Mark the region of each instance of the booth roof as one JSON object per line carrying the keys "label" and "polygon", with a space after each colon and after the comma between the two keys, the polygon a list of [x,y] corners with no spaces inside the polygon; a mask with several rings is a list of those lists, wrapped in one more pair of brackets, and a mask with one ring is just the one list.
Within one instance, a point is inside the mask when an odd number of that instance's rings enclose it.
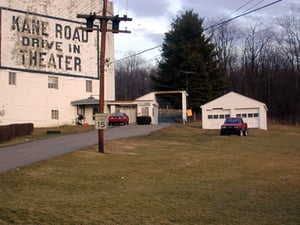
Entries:
{"label": "booth roof", "polygon": [[75,106],[86,105],[97,105],[99,104],[99,100],[94,98],[95,97],[90,97],[86,99],[84,99],[73,101],[72,100],[71,105]]}

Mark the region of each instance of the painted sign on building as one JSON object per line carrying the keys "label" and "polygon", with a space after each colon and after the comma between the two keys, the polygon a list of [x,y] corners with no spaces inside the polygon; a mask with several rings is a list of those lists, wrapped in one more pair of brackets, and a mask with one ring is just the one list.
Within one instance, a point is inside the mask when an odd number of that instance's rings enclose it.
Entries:
{"label": "painted sign on building", "polygon": [[79,22],[31,13],[15,10],[5,8],[1,8],[1,64],[1,68],[30,71],[44,73],[49,73],[59,75],[85,77],[97,79],[98,75],[97,71],[98,45],[99,41],[97,41],[99,36],[96,31],[89,33],[82,29]]}

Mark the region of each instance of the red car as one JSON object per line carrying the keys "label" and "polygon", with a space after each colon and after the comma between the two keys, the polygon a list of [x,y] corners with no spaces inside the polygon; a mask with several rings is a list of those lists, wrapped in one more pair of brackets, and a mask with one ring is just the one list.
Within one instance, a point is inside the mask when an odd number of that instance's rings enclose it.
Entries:
{"label": "red car", "polygon": [[229,117],[228,119],[227,117],[223,125],[221,126],[220,135],[224,135],[237,134],[241,136],[247,136],[247,123],[244,122],[242,118],[235,118]]}
{"label": "red car", "polygon": [[109,125],[118,124],[128,125],[129,123],[129,117],[125,114],[127,113],[120,112],[116,112],[118,113],[114,113],[109,116],[108,121]]}

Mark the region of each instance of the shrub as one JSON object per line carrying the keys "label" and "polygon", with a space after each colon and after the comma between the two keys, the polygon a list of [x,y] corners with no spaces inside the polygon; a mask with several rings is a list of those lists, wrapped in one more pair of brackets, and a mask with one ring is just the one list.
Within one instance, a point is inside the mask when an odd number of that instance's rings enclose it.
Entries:
{"label": "shrub", "polygon": [[142,125],[147,125],[151,124],[151,117],[149,116],[139,116],[141,117],[137,117],[137,124]]}

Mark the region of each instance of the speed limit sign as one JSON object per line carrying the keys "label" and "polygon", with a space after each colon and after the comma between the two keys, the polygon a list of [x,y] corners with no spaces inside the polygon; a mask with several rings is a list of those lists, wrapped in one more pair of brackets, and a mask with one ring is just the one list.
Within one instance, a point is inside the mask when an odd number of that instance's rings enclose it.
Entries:
{"label": "speed limit sign", "polygon": [[108,114],[102,113],[104,114],[95,114],[95,129],[106,129],[107,127],[107,118]]}

